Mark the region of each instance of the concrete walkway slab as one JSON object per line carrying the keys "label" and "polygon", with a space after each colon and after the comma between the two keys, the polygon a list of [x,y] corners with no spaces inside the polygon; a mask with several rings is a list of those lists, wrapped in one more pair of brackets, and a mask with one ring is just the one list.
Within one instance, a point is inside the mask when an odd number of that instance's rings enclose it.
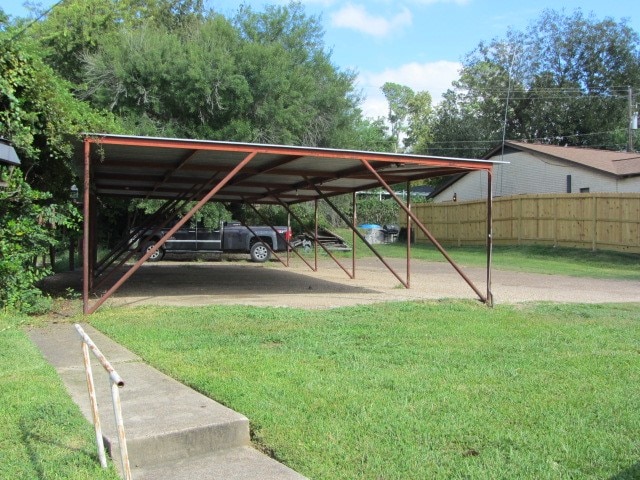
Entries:
{"label": "concrete walkway slab", "polygon": [[256,480],[260,479],[299,480],[304,478],[297,473],[251,447],[241,447],[212,453],[206,456],[192,457],[167,464],[161,464],[151,467],[137,468],[135,480],[157,480],[161,479],[182,480]]}
{"label": "concrete walkway slab", "polygon": [[[250,447],[249,422],[246,417],[185,386],[142,362],[140,358],[88,325],[82,327],[125,381],[125,386],[120,393],[129,457],[133,475],[136,480],[153,479],[209,478],[232,479],[304,479],[300,475]],[[79,336],[72,324],[53,324],[44,328],[31,330],[27,333],[46,358],[56,369],[73,399],[90,422],[92,418]],[[116,465],[120,466],[119,451],[110,391],[109,377],[92,354],[92,367],[105,443]]]}

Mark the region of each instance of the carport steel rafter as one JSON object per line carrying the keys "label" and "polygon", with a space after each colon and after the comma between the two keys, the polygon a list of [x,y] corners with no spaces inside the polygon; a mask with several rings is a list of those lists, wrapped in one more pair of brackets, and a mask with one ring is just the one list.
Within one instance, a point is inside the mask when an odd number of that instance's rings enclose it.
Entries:
{"label": "carport steel rafter", "polygon": [[[210,201],[230,203],[277,204],[289,209],[290,205],[310,201],[326,200],[352,229],[354,241],[358,235],[406,288],[410,286],[410,250],[411,228],[414,223],[444,256],[484,303],[491,305],[492,208],[491,191],[493,161],[481,160],[304,147],[164,138],[124,136],[104,134],[86,134],[80,159],[84,168],[83,294],[84,314],[93,313],[159,248],[205,204]],[[465,172],[484,169],[488,174],[487,222],[487,264],[486,293],[482,292],[465,274],[428,230],[411,211],[410,194],[406,203],[396,196],[390,185],[405,183],[408,192],[411,181]],[[135,237],[122,242],[101,262],[97,262],[97,200],[100,196],[122,198],[150,198],[166,200],[151,221],[163,225],[176,216],[179,206],[191,201],[197,203],[175,225],[120,278],[90,305],[90,295],[96,284],[96,280],[120,259],[114,270],[134,255],[129,248]],[[404,281],[384,260],[356,229],[355,192],[377,187],[383,187],[399,205],[407,217],[407,277]],[[352,193],[353,215],[351,221],[333,206],[330,197]],[[355,247],[351,274],[341,266],[351,278],[355,278]]]}

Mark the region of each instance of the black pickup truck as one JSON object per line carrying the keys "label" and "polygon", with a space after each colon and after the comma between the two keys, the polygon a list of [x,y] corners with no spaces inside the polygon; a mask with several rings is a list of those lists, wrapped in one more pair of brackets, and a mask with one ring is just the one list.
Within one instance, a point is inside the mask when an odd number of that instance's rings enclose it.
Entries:
{"label": "black pickup truck", "polygon": [[[292,235],[290,228],[283,226],[270,227],[266,226],[252,226],[248,228],[237,222],[222,222],[219,229],[206,228],[201,222],[193,222],[185,225],[174,233],[148,260],[153,261],[160,261],[167,252],[172,253],[249,253],[253,262],[267,262],[271,256],[271,250],[278,252],[288,250],[287,242],[291,240]],[[141,233],[140,229],[135,229],[131,232],[137,239],[132,248],[138,251],[143,252],[153,247],[155,243],[170,230],[172,226],[167,226],[156,231],[152,228]],[[280,235],[276,234],[275,229]]]}

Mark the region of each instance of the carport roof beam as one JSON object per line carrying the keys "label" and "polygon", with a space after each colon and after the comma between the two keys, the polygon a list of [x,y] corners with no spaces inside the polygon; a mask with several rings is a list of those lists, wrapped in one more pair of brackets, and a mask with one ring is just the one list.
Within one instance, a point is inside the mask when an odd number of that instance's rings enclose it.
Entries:
{"label": "carport roof beam", "polygon": [[88,134],[85,140],[91,144],[92,183],[98,196],[166,199],[177,195],[190,184],[211,176],[214,171],[222,175],[229,172],[247,153],[256,152],[251,168],[247,168],[216,195],[213,201],[224,202],[241,202],[246,198],[255,203],[277,203],[274,196],[287,196],[287,203],[297,203],[319,198],[315,192],[308,190],[298,198],[296,191],[305,183],[304,178],[310,178],[327,197],[377,187],[378,183],[358,160],[365,158],[388,183],[392,184],[485,168],[495,162],[483,160],[427,156],[399,153],[387,153],[291,146],[181,139],[124,136],[100,134]]}

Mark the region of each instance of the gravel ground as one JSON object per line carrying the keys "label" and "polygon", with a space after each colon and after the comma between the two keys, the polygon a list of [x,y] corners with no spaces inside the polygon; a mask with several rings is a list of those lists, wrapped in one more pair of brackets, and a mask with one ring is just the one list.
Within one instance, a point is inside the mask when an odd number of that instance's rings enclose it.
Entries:
{"label": "gravel ground", "polygon": [[[405,289],[399,280],[375,258],[357,260],[355,279],[350,279],[338,265],[325,258],[320,261],[318,272],[314,272],[300,260],[295,257],[288,268],[275,261],[265,264],[256,264],[244,260],[201,262],[168,261],[144,264],[106,304],[132,306],[145,304],[166,305],[240,304],[262,306],[282,306],[304,308],[326,308],[391,301],[452,298],[477,299],[476,292],[447,264],[413,260],[411,266],[410,289]],[[495,304],[537,301],[589,303],[624,302],[640,302],[640,281],[605,280],[504,271],[494,269],[492,273],[492,288]],[[486,272],[484,268],[462,268],[482,294],[486,294]],[[402,279],[406,279],[406,260],[390,259],[390,263]],[[351,271],[351,259],[341,261],[347,270]]]}

